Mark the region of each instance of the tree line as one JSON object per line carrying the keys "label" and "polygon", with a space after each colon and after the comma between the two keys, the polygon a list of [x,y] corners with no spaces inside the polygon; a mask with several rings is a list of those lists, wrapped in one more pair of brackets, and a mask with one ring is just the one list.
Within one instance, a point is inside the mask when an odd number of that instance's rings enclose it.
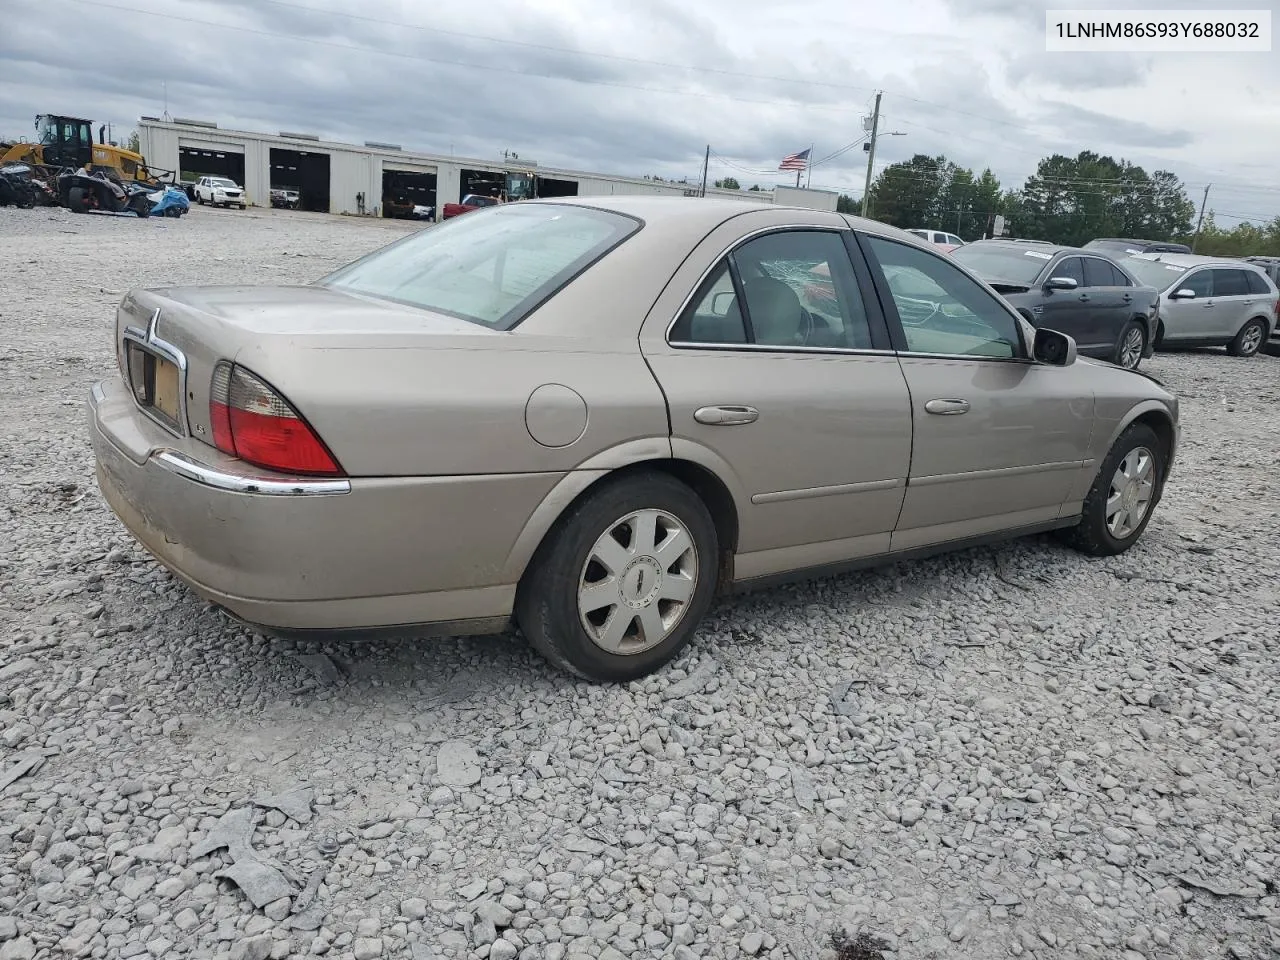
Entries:
{"label": "tree line", "polygon": [[[875,219],[901,228],[930,228],[954,233],[969,241],[992,235],[996,214],[1005,217],[1005,235],[1077,246],[1099,237],[1124,237],[1191,242],[1198,212],[1179,177],[1167,170],[1148,171],[1128,161],[1085,151],[1074,157],[1055,155],[1042,159],[1020,188],[1005,189],[989,168],[977,173],[939,156],[918,155],[887,167],[872,182],[868,215]],[[1230,229],[1219,227],[1210,209],[1203,221],[1195,252],[1210,255],[1280,255],[1280,217],[1260,225],[1243,222]],[[861,213],[861,201],[841,194],[837,207],[840,212]]]}

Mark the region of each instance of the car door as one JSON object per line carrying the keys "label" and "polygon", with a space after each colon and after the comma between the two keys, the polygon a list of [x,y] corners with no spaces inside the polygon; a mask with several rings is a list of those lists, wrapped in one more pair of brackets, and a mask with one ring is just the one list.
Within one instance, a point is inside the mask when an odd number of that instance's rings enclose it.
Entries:
{"label": "car door", "polygon": [[1087,342],[1088,352],[1095,355],[1109,354],[1116,344],[1121,330],[1129,318],[1128,303],[1132,301],[1131,293],[1117,284],[1117,276],[1110,261],[1096,256],[1082,257],[1085,280],[1086,325],[1090,333]]}
{"label": "car door", "polygon": [[833,214],[805,214],[797,226],[795,211],[763,211],[733,218],[702,241],[672,279],[649,314],[641,334],[641,349],[668,400],[673,456],[704,465],[723,478],[736,497],[739,523],[734,575],[744,580],[887,552],[903,497],[911,453],[911,407],[906,385],[875,298],[864,296],[871,285],[865,265],[850,258],[847,222]]}
{"label": "car door", "polygon": [[[1198,269],[1187,272],[1163,294],[1160,309],[1161,322],[1164,328],[1165,341],[1194,340],[1214,337],[1209,312],[1213,306],[1213,271],[1209,269]],[[1190,291],[1195,296],[1188,298],[1181,298],[1175,295],[1182,290]]]}
{"label": "car door", "polygon": [[[1089,342],[1090,332],[1088,327],[1089,317],[1083,268],[1080,256],[1062,256],[1040,274],[1041,292],[1039,306],[1033,309],[1036,326],[1049,328],[1071,336],[1077,343],[1078,347],[1085,347]],[[1043,287],[1044,282],[1058,278],[1074,280],[1077,285],[1075,289],[1056,289]]]}
{"label": "car door", "polygon": [[[1079,506],[1066,503],[1086,464],[1093,423],[1093,399],[1076,368],[1041,365],[1030,360],[1015,313],[948,259],[881,236],[860,235],[911,396],[913,439],[908,485],[892,544],[896,552],[1013,530],[1028,530],[1051,524]],[[930,295],[935,303],[923,309],[919,301]]]}
{"label": "car door", "polygon": [[1266,299],[1251,292],[1246,272],[1241,269],[1214,268],[1213,272],[1214,304],[1211,314],[1215,337],[1225,342],[1234,338],[1245,322],[1260,311],[1259,305]]}

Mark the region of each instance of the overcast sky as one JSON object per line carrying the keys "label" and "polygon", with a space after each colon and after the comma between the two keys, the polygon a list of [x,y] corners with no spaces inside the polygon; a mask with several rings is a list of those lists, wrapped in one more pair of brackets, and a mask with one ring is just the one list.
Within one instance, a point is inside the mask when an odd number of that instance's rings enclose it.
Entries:
{"label": "overcast sky", "polygon": [[[549,166],[623,174],[699,178],[705,145],[712,148],[711,179],[732,175],[745,185],[793,181],[775,168],[784,155],[811,146],[818,161],[859,137],[876,88],[883,90],[882,130],[906,133],[879,140],[876,168],[921,152],[977,168],[990,166],[1006,186],[1018,186],[1042,156],[1088,149],[1179,174],[1196,201],[1207,182],[1220,225],[1280,215],[1280,53],[1127,55],[1045,53],[1045,7],[1108,7],[1093,0],[790,0],[786,4],[756,0],[432,0],[44,0],[6,0],[0,50],[0,135],[29,134],[35,113],[54,112],[112,122],[122,138],[141,115],[160,115],[166,108],[174,116],[210,120],[229,128],[303,131],[345,141],[379,140],[439,153],[496,159],[505,148]],[[813,169],[812,185],[861,195],[867,154],[858,147]],[[1280,1],[1128,0],[1123,8],[1254,8],[1275,10]]]}

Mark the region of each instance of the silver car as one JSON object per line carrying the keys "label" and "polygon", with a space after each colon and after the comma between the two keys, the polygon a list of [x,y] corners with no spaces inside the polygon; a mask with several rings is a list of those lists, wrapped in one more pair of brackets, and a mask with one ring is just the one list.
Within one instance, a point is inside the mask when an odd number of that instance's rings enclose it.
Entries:
{"label": "silver car", "polygon": [[1120,261],[1130,272],[1160,291],[1159,318],[1156,346],[1225,346],[1232,355],[1242,357],[1254,356],[1275,330],[1280,313],[1280,292],[1264,270],[1245,261],[1172,253],[1131,254]]}
{"label": "silver car", "polygon": [[526,202],[490,207],[411,235],[309,286],[167,288],[131,291],[119,306],[114,338],[120,373],[91,389],[91,435],[102,493],[133,535],[192,589],[244,620],[281,632],[472,633],[502,631],[512,620],[553,663],[593,680],[621,681],[653,671],[681,650],[718,593],[1053,529],[1091,555],[1119,554],[1138,541],[1162,493],[1178,444],[1178,401],[1147,376],[1078,358],[1070,337],[1026,324],[993,290],[931,246],[893,227],[833,213],[700,198],[616,197]]}

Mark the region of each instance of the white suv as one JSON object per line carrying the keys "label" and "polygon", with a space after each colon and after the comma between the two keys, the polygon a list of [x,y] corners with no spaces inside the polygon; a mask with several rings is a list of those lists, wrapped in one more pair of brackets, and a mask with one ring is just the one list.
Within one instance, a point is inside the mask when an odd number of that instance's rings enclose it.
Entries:
{"label": "white suv", "polygon": [[197,182],[193,191],[196,202],[202,204],[206,203],[228,207],[237,206],[243,210],[247,205],[243,189],[229,178],[217,176],[203,176]]}

